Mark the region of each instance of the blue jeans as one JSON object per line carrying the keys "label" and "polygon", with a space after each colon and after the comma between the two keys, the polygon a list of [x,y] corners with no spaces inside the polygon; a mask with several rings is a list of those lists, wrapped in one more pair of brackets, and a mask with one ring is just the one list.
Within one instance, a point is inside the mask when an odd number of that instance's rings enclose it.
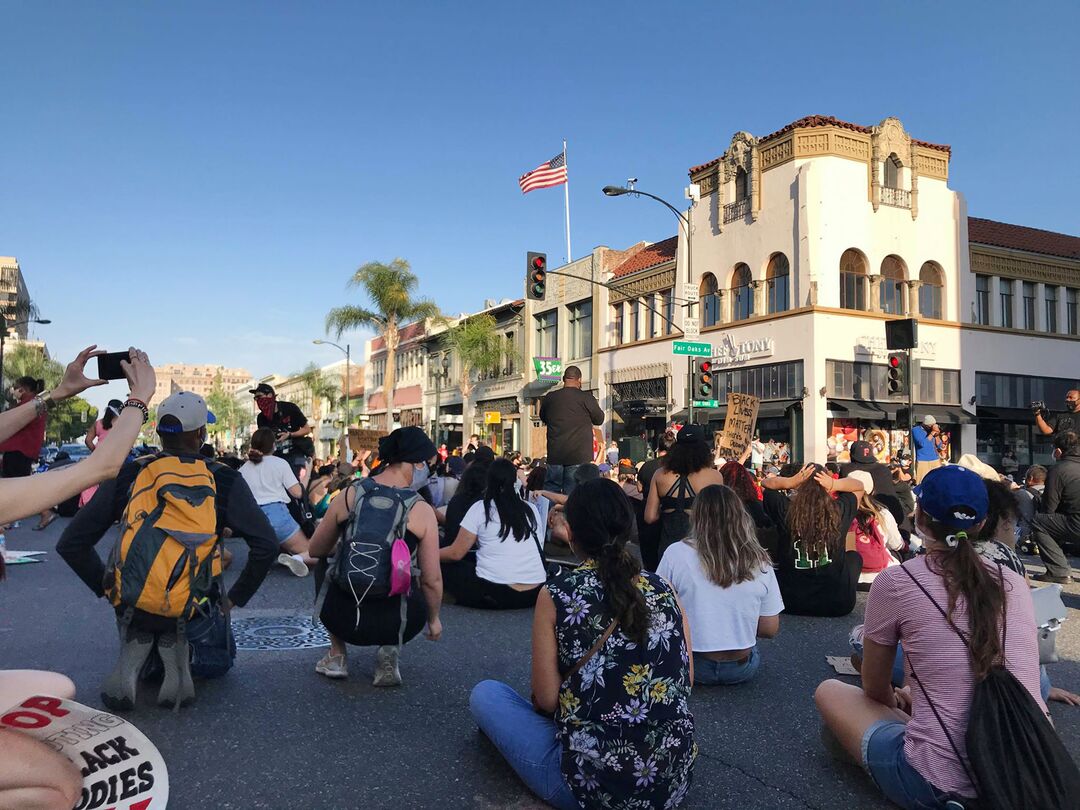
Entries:
{"label": "blue jeans", "polygon": [[861,745],[863,765],[885,797],[906,810],[932,810],[948,807],[948,795],[936,789],[908,763],[903,751],[905,724],[897,720],[880,720],[870,726],[864,734]]}
{"label": "blue jeans", "polygon": [[494,680],[485,680],[475,685],[470,696],[470,710],[480,729],[490,740],[529,789],[541,799],[559,810],[579,810],[580,805],[571,792],[561,769],[562,747],[555,735],[556,729],[553,720],[536,713],[531,704],[508,685]]}
{"label": "blue jeans", "polygon": [[545,490],[569,496],[576,484],[575,478],[577,471],[582,465],[560,465],[550,464],[546,467]]}
{"label": "blue jeans", "polygon": [[694,654],[694,676],[695,684],[710,685],[732,685],[747,682],[755,676],[760,666],[761,657],[755,646],[749,654],[749,659],[744,663],[733,661],[720,662],[709,659],[697,653]]}

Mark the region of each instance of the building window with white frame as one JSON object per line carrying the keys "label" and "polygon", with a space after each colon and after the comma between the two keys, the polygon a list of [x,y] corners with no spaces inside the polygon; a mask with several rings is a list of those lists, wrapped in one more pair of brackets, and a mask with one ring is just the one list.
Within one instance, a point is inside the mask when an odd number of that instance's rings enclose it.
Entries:
{"label": "building window with white frame", "polygon": [[516,356],[517,352],[516,348],[515,335],[514,331],[507,331],[504,336],[505,350],[505,372],[507,376],[513,376],[516,371]]}
{"label": "building window with white frame", "polygon": [[570,337],[570,343],[569,350],[571,359],[588,359],[592,354],[592,301],[588,299],[568,306]]}
{"label": "building window with white frame", "polygon": [[766,286],[767,310],[769,314],[784,312],[790,308],[790,267],[787,257],[781,253],[776,253],[770,260],[766,274]]}
{"label": "building window with white frame", "polygon": [[990,325],[990,277],[986,275],[977,274],[975,278],[976,287],[975,308],[975,322],[980,325]]}
{"label": "building window with white frame", "polygon": [[646,322],[646,339],[651,339],[657,336],[656,325],[657,318],[656,305],[656,296],[652,295],[645,296],[646,314],[645,312]]}
{"label": "building window with white frame", "polygon": [[701,327],[706,328],[717,325],[720,321],[720,301],[718,291],[718,283],[714,274],[706,273],[702,278],[699,288],[699,295],[701,302]]}
{"label": "building window with white frame", "polygon": [[664,316],[663,321],[663,334],[668,335],[672,334],[675,315],[675,304],[673,290],[669,289],[661,292],[662,311]]}
{"label": "building window with white frame", "polygon": [[902,261],[897,256],[888,256],[882,261],[879,291],[879,303],[881,311],[888,314],[901,315],[905,313],[904,286],[906,275]]}
{"label": "building window with white frame", "polygon": [[630,326],[631,342],[638,342],[641,338],[641,319],[640,315],[641,309],[641,303],[639,299],[635,299],[631,302],[629,318],[631,322]]}
{"label": "building window with white frame", "polygon": [[622,301],[611,305],[612,313],[613,334],[612,345],[619,346],[623,344],[624,338],[624,306]]}
{"label": "building window with white frame", "polygon": [[920,283],[918,294],[919,304],[919,313],[922,317],[936,319],[943,319],[943,274],[941,268],[933,262],[925,262],[920,269],[919,279]]}
{"label": "building window with white frame", "polygon": [[553,310],[535,316],[537,356],[544,357],[558,357],[558,310]]}
{"label": "building window with white frame", "polygon": [[1013,280],[1009,279],[999,278],[999,293],[1001,309],[1001,326],[1004,328],[1013,328],[1013,310],[1014,284]]}
{"label": "building window with white frame", "polygon": [[1080,291],[1076,288],[1066,288],[1066,332],[1070,335],[1078,335],[1078,329],[1080,329],[1080,323],[1078,323],[1078,298],[1080,298]]}
{"label": "building window with white frame", "polygon": [[731,298],[731,316],[733,321],[746,320],[754,314],[753,290],[751,284],[752,278],[749,266],[741,262],[735,268],[732,275],[732,281],[730,290]]}
{"label": "building window with white frame", "polygon": [[842,254],[840,262],[840,308],[845,309],[863,311],[867,311],[867,262],[861,252],[850,247]]}
{"label": "building window with white frame", "polygon": [[1045,328],[1048,333],[1056,333],[1058,329],[1057,309],[1058,305],[1058,287],[1054,285],[1045,285]]}
{"label": "building window with white frame", "polygon": [[1023,320],[1023,329],[1033,331],[1036,327],[1036,288],[1033,282],[1023,281],[1022,286]]}

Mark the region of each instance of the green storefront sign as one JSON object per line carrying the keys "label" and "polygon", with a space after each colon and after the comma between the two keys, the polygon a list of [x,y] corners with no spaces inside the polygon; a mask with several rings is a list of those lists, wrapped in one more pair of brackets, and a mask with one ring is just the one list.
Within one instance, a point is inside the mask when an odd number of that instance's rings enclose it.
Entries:
{"label": "green storefront sign", "polygon": [[534,357],[533,361],[536,374],[538,380],[553,380],[557,381],[562,379],[563,369],[563,364],[561,358],[543,357]]}

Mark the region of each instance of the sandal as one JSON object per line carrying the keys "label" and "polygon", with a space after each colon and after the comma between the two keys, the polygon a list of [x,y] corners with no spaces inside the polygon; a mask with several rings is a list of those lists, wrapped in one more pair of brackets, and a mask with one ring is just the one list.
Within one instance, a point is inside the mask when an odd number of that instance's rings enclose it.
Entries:
{"label": "sandal", "polygon": [[41,531],[47,528],[56,520],[58,516],[56,513],[52,513],[51,517],[46,521],[44,523],[40,523],[36,526],[32,528],[32,531]]}

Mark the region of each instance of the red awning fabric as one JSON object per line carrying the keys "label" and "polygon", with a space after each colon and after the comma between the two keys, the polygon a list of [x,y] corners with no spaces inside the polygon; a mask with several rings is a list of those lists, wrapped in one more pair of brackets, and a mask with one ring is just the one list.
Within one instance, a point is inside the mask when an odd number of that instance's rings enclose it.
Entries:
{"label": "red awning fabric", "polygon": [[[422,388],[419,384],[396,389],[394,395],[394,406],[396,411],[402,408],[421,406],[422,401]],[[368,412],[382,411],[386,409],[386,397],[381,391],[371,395],[368,399]]]}

